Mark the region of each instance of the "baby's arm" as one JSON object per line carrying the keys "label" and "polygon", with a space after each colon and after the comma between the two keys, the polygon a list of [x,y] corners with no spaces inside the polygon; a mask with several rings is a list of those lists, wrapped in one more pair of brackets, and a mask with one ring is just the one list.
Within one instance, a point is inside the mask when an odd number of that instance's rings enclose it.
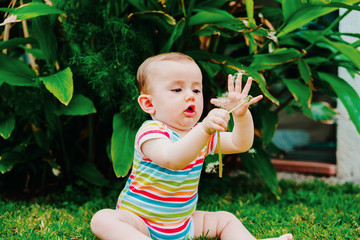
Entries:
{"label": "baby's arm", "polygon": [[175,170],[179,170],[184,168],[196,158],[200,152],[210,139],[211,135],[217,131],[226,131],[228,122],[230,118],[228,111],[221,109],[213,109],[202,122],[193,128],[182,138],[178,142],[173,142],[169,139],[151,139],[142,144],[142,152],[144,153],[145,157],[150,159],[157,164],[163,167]]}
{"label": "baby's arm", "polygon": [[[244,152],[250,149],[253,143],[254,133],[254,129],[252,115],[248,109],[250,105],[257,102],[262,98],[262,94],[250,100],[248,103],[245,103],[235,110],[233,112],[234,128],[232,132],[223,132],[220,134],[221,148],[223,154],[231,154],[235,153]],[[252,79],[253,78],[249,77],[245,86],[243,90],[241,88],[241,82],[242,74],[239,74],[236,79],[235,88],[234,87],[234,81],[233,77],[229,74],[228,81],[228,92],[229,90],[228,98],[229,102],[227,107],[229,111],[230,110],[244,100],[248,94],[252,83]],[[210,101],[214,104],[218,104],[219,99],[213,99]]]}

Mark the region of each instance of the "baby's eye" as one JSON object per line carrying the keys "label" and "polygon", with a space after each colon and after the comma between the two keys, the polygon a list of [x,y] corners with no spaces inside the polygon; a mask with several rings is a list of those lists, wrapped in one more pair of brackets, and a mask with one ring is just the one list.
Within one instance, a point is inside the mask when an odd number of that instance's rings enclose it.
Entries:
{"label": "baby's eye", "polygon": [[197,94],[201,93],[201,90],[197,89],[194,89],[193,92]]}
{"label": "baby's eye", "polygon": [[180,88],[175,88],[170,91],[177,92],[181,92],[183,90]]}

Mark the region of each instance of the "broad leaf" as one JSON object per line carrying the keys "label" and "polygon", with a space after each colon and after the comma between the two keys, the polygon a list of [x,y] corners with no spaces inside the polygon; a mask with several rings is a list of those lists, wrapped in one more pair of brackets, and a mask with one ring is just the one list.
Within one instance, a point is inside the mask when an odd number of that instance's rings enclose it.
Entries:
{"label": "broad leaf", "polygon": [[13,152],[7,152],[1,155],[0,156],[0,173],[4,174],[5,173],[11,170],[15,164],[20,163],[25,161],[25,156],[22,155],[22,154],[15,151]]}
{"label": "broad leaf", "polygon": [[13,117],[9,117],[9,118],[2,120],[0,120],[0,136],[4,138],[4,139],[8,139],[10,136],[15,127],[15,118]]}
{"label": "broad leaf", "polygon": [[166,43],[163,47],[161,51],[161,53],[168,52],[170,51],[172,46],[177,39],[182,35],[185,25],[185,20],[183,19],[181,19],[174,28],[172,34]]}
{"label": "broad leaf", "polygon": [[57,38],[55,34],[54,35],[55,20],[57,19],[52,16],[43,16],[33,19],[32,22],[33,30],[42,52],[42,56],[46,61],[48,65],[52,69],[54,69],[54,65],[57,58],[58,47],[57,42]]}
{"label": "broad leaf", "polygon": [[312,91],[311,87],[304,84],[298,79],[289,79],[283,78],[282,80],[300,106],[305,115],[310,116],[311,114],[311,109],[310,111],[312,95]]}
{"label": "broad leaf", "polygon": [[298,62],[298,66],[300,74],[305,83],[309,84],[311,80],[311,71],[309,65],[305,62],[303,58],[299,58]]}
{"label": "broad leaf", "polygon": [[273,67],[277,65],[279,65],[297,60],[298,59],[304,55],[300,52],[295,49],[291,48],[288,49],[280,49],[272,53],[264,54],[257,54],[253,56],[253,60],[251,65],[250,66],[258,70],[268,69]]}
{"label": "broad leaf", "polygon": [[26,19],[34,18],[40,16],[54,14],[63,14],[64,12],[52,6],[50,6],[41,2],[30,2],[32,3],[25,4],[19,7],[14,9],[12,8],[0,8],[0,11],[8,12],[14,15],[16,15],[18,20],[28,20]]}
{"label": "broad leaf", "polygon": [[0,83],[4,82],[10,85],[17,86],[35,86],[35,82],[32,80],[36,75],[34,71],[25,63],[19,60],[0,53]]}
{"label": "broad leaf", "polygon": [[353,62],[358,68],[360,71],[360,51],[349,44],[347,43],[330,41],[324,37],[322,40],[323,41],[330,45],[337,50],[343,54]]}
{"label": "broad leaf", "polygon": [[279,198],[280,193],[280,189],[278,185],[277,174],[276,170],[270,159],[269,155],[260,147],[258,148],[251,148],[248,152],[240,154],[240,158],[251,175],[256,176],[256,173],[262,177],[265,182],[272,192],[274,194]]}
{"label": "broad leaf", "polygon": [[325,15],[336,10],[340,7],[338,4],[342,3],[341,7],[355,8],[349,5],[360,2],[357,0],[334,0],[329,4],[326,5],[326,7],[322,5],[314,5],[310,4],[302,3],[302,0],[283,0],[282,4],[283,10],[283,14],[286,21],[285,22],[281,31],[277,33],[277,37],[281,37],[288,33],[305,25],[315,19]]}
{"label": "broad leaf", "polygon": [[91,113],[96,113],[96,110],[94,105],[92,101],[86,97],[80,94],[76,95],[74,95],[74,96],[71,100],[68,106],[63,105],[57,110],[54,112],[58,115],[70,115],[75,116],[93,114]]}
{"label": "broad leaf", "polygon": [[99,186],[104,186],[109,185],[109,181],[103,177],[96,167],[92,163],[88,162],[80,162],[78,163],[73,163],[71,169],[76,175],[93,184]]}
{"label": "broad leaf", "polygon": [[272,111],[271,111],[267,109],[265,112],[264,110],[260,116],[262,125],[262,140],[264,145],[268,145],[271,141],[275,133],[278,123],[278,116],[276,112]]}
{"label": "broad leaf", "polygon": [[126,176],[130,169],[133,161],[134,153],[134,145],[136,130],[130,127],[130,125],[122,118],[120,113],[114,115],[113,120],[113,132],[111,140],[111,158],[113,165],[114,170],[117,177],[122,177]]}
{"label": "broad leaf", "polygon": [[196,9],[192,10],[197,13],[192,16],[189,21],[189,26],[207,24],[214,23],[221,23],[228,22],[241,21],[237,19],[234,16],[227,12],[227,11],[216,8],[204,8],[202,9]]}
{"label": "broad leaf", "polygon": [[15,48],[21,45],[32,44],[37,43],[36,39],[34,38],[15,38],[5,41],[1,41],[0,44],[0,50],[7,49]]}
{"label": "broad leaf", "polygon": [[69,67],[55,74],[49,76],[43,77],[39,77],[40,81],[42,81],[47,89],[62,103],[66,105],[68,105],[72,97],[73,93],[73,77],[71,69]]}
{"label": "broad leaf", "polygon": [[347,111],[359,134],[360,134],[360,99],[359,95],[344,79],[340,78],[337,76],[332,74],[321,72],[318,73],[318,74],[321,80],[324,81],[328,82],[333,88],[338,97],[344,105]]}
{"label": "broad leaf", "polygon": [[333,123],[334,121],[334,119],[337,114],[337,113],[328,103],[324,102],[315,102],[317,103],[312,103],[311,110],[311,117],[313,120],[322,122],[327,123]]}

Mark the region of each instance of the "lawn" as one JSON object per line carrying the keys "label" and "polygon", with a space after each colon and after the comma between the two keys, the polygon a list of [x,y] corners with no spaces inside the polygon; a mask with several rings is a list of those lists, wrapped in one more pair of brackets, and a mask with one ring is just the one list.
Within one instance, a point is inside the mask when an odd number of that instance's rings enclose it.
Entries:
{"label": "lawn", "polygon": [[[201,181],[198,209],[211,211],[224,210],[234,213],[257,238],[274,237],[287,232],[293,233],[296,239],[360,239],[360,187],[352,184],[348,184],[332,186],[319,181],[315,181],[311,183],[297,183],[287,180],[279,181],[283,192],[279,201],[261,184],[248,181],[246,177],[216,179],[205,175]],[[89,222],[92,216],[100,208],[113,208],[122,185],[120,181],[113,184],[113,189],[92,187],[80,180],[71,186],[67,186],[63,191],[32,199],[28,201],[10,200],[3,195],[0,204],[0,239],[95,239],[89,227]]]}

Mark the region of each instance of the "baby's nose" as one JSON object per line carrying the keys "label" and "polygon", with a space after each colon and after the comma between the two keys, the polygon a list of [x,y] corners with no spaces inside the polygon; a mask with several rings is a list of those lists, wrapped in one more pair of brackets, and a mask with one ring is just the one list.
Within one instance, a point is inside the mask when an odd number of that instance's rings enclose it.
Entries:
{"label": "baby's nose", "polygon": [[187,94],[185,97],[185,101],[187,102],[188,101],[194,101],[195,99],[194,94]]}

